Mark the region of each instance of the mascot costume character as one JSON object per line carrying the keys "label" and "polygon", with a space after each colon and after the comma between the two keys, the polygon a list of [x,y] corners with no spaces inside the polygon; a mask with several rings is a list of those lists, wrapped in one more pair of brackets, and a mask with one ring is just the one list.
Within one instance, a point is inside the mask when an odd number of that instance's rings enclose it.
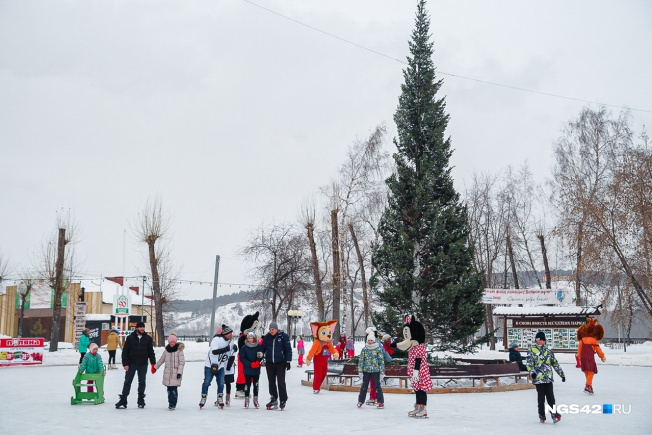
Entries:
{"label": "mascot costume character", "polygon": [[427,393],[433,386],[427,361],[425,344],[425,330],[423,325],[413,316],[406,318],[406,322],[403,327],[403,336],[404,340],[396,344],[397,348],[404,351],[408,351],[408,358],[407,375],[411,380],[411,384],[416,396],[416,403],[414,409],[408,413],[408,416],[418,418],[427,418]]}
{"label": "mascot costume character", "polygon": [[579,327],[577,331],[578,349],[576,357],[579,361],[580,367],[584,373],[586,378],[586,383],[584,392],[593,395],[592,381],[594,374],[598,373],[594,355],[596,352],[604,363],[606,358],[598,343],[604,336],[604,330],[602,325],[597,324],[598,320],[594,318],[589,317],[586,324]]}
{"label": "mascot costume character", "polygon": [[[259,320],[258,322],[259,313],[258,311],[252,315],[246,315],[243,319],[240,326],[240,335],[238,339],[238,349],[242,349],[246,340],[248,332],[254,332],[258,341],[261,338],[258,330]],[[244,367],[241,363],[240,359],[240,355],[238,352],[238,372],[236,380],[236,389],[235,398],[244,397],[246,383],[244,373]]]}
{"label": "mascot costume character", "polygon": [[314,367],[313,388],[313,392],[317,395],[320,391],[322,383],[326,377],[328,368],[326,356],[330,353],[334,359],[338,359],[339,355],[335,348],[332,346],[333,334],[338,320],[331,320],[326,322],[311,322],[310,327],[314,338],[312,346],[306,358],[306,365],[310,366],[313,356],[315,361]]}

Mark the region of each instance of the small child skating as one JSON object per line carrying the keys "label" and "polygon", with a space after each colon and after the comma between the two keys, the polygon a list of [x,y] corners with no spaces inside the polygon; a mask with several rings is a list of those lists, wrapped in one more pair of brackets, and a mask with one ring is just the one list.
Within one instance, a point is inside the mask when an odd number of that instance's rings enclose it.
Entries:
{"label": "small child skating", "polygon": [[358,368],[358,372],[362,374],[362,383],[358,399],[357,407],[361,407],[365,402],[370,379],[376,387],[377,401],[377,407],[384,410],[384,398],[380,378],[381,374],[385,369],[385,357],[381,346],[376,341],[376,336],[371,332],[366,338],[366,343],[359,356]]}
{"label": "small child skating", "polygon": [[346,343],[346,348],[347,358],[349,359],[354,358],[355,354],[355,345],[354,341],[353,336],[349,336]]}
{"label": "small child skating", "polygon": [[178,399],[178,388],[181,384],[182,376],[185,364],[185,358],[183,350],[185,346],[183,343],[179,343],[175,334],[171,334],[167,339],[168,343],[165,348],[165,350],[155,365],[156,370],[165,363],[165,367],[162,378],[162,383],[167,389],[169,410],[175,410]]}
{"label": "small child skating", "polygon": [[[91,343],[88,347],[87,351],[83,356],[79,370],[79,373],[94,374],[104,374],[104,367],[102,358],[98,352],[98,345],[95,343]],[[90,379],[87,383],[87,392],[94,392],[94,381]]]}
{"label": "small child skating", "polygon": [[[545,401],[551,407],[555,404],[555,400],[553,386],[553,368],[565,383],[565,376],[553,352],[546,345],[546,338],[544,332],[540,331],[535,335],[535,343],[537,344],[530,349],[527,359],[527,367],[537,391],[538,411],[540,422],[544,424],[546,420],[545,411]],[[561,420],[561,414],[551,412],[551,416],[554,424]]]}
{"label": "small child skating", "polygon": [[262,356],[258,357],[259,352],[261,352],[261,347],[257,342],[255,333],[251,331],[247,333],[247,337],[240,351],[240,360],[243,367],[243,371],[245,379],[245,398],[244,407],[249,408],[250,402],[251,390],[253,385],[253,404],[255,408],[259,408],[258,395],[259,380],[260,374],[261,361]]}

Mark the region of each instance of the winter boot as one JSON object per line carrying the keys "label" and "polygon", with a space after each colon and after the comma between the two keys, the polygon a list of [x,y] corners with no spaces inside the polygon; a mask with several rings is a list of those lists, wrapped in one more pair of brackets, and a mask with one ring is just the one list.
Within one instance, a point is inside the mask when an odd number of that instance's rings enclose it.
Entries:
{"label": "winter boot", "polygon": [[226,406],[230,406],[230,395],[228,392],[226,395],[225,404]]}
{"label": "winter boot", "polygon": [[250,399],[249,396],[245,396],[244,401],[244,406],[245,408],[249,408]]}
{"label": "winter boot", "polygon": [[545,415],[540,414],[539,417],[539,419],[541,423],[545,423],[546,419]]}
{"label": "winter boot", "polygon": [[270,399],[270,400],[266,405],[266,409],[269,410],[275,409],[278,407],[278,403],[277,398],[272,396]]}
{"label": "winter boot", "polygon": [[554,424],[558,423],[560,421],[561,417],[562,416],[558,413],[554,413],[550,412],[551,417]]}
{"label": "winter boot", "polygon": [[418,404],[415,404],[414,407],[414,409],[408,412],[408,416],[413,417],[414,417],[417,412],[418,412],[420,408]]}
{"label": "winter boot", "polygon": [[146,395],[144,394],[140,395],[139,393],[137,401],[138,408],[144,408],[146,404],[145,403],[144,399]]}
{"label": "winter boot", "polygon": [[199,405],[200,409],[205,405],[207,399],[207,395],[202,393]]}
{"label": "winter boot", "polygon": [[284,410],[286,405],[286,401],[281,401],[279,406],[280,410]]}
{"label": "winter boot", "polygon": [[416,418],[427,418],[427,410],[425,405],[419,405],[419,409],[420,408],[414,416]]}
{"label": "winter boot", "polygon": [[258,397],[256,396],[254,396],[253,400],[253,404],[256,409],[260,408],[259,407]]}
{"label": "winter boot", "polygon": [[218,394],[217,399],[216,405],[221,409],[225,408],[224,407],[224,405],[223,394]]}
{"label": "winter boot", "polygon": [[127,396],[125,395],[119,395],[120,399],[115,405],[116,409],[122,409],[120,408],[126,409],[127,407]]}

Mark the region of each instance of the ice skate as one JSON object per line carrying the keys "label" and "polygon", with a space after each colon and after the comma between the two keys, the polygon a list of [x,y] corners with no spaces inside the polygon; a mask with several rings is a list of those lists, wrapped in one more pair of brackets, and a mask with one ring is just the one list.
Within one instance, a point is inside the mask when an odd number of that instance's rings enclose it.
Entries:
{"label": "ice skate", "polygon": [[428,418],[426,406],[424,405],[419,405],[419,410],[415,413],[414,417],[417,418]]}
{"label": "ice skate", "polygon": [[223,396],[222,394],[218,394],[216,403],[215,403],[220,409],[224,409],[224,405]]}
{"label": "ice skate", "polygon": [[419,406],[420,405],[416,404],[414,405],[414,409],[408,412],[408,416],[412,417],[416,416],[415,415],[419,410]]}
{"label": "ice skate", "polygon": [[254,396],[253,400],[253,404],[256,409],[260,408],[259,407],[258,397],[256,396]]}
{"label": "ice skate", "polygon": [[199,405],[199,406],[201,410],[203,408],[205,404],[207,399],[207,395],[202,393]]}
{"label": "ice skate", "polygon": [[371,406],[376,406],[377,402],[378,401],[370,399],[366,401],[365,404]]}
{"label": "ice skate", "polygon": [[380,409],[384,409],[384,403],[378,403],[377,408]]}
{"label": "ice skate", "polygon": [[144,399],[146,395],[144,394],[140,395],[139,393],[137,401],[138,408],[144,408],[146,404],[145,403]]}
{"label": "ice skate", "polygon": [[278,402],[276,397],[271,397],[269,402],[266,405],[266,409],[269,410],[276,409],[278,406]]}
{"label": "ice skate", "polygon": [[313,394],[319,394],[320,392],[320,390],[313,390]]}
{"label": "ice skate", "polygon": [[362,402],[358,402],[357,405],[358,408],[360,408],[364,405],[363,404]]}
{"label": "ice skate", "polygon": [[550,412],[551,417],[554,424],[558,423],[560,421],[561,417],[562,416],[558,413],[554,413]]}
{"label": "ice skate", "polygon": [[545,423],[546,419],[545,415],[539,415],[540,424],[541,423]]}
{"label": "ice skate", "polygon": [[226,406],[230,406],[230,394],[227,393],[226,396],[225,400],[225,404]]}
{"label": "ice skate", "polygon": [[286,405],[286,401],[281,401],[279,407],[280,410],[284,410]]}
{"label": "ice skate", "polygon": [[249,408],[250,398],[247,396],[245,396],[244,401],[244,406],[245,408]]}
{"label": "ice skate", "polygon": [[120,399],[115,405],[116,409],[126,409],[127,407],[127,396],[123,395],[119,395]]}

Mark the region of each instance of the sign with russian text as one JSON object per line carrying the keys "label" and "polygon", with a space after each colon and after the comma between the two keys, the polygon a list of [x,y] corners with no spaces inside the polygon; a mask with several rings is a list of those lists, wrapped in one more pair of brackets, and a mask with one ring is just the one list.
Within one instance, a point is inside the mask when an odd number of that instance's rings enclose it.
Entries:
{"label": "sign with russian text", "polygon": [[116,317],[129,317],[131,310],[131,301],[128,295],[114,295],[113,315]]}
{"label": "sign with russian text", "polygon": [[566,299],[566,291],[561,289],[496,289],[488,288],[484,290],[482,302],[485,304],[506,305],[515,304],[522,304],[526,306],[551,305],[561,305]]}
{"label": "sign with russian text", "polygon": [[41,365],[43,360],[44,338],[0,338],[0,367],[4,367],[24,365]]}

